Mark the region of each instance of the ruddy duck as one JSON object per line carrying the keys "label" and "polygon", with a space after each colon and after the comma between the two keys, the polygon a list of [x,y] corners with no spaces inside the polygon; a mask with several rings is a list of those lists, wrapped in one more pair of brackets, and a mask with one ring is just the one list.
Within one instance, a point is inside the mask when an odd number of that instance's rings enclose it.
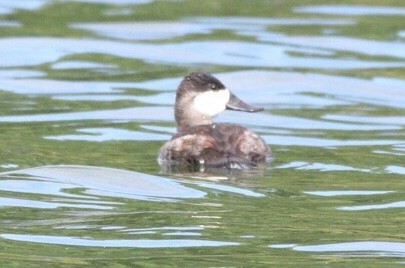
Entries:
{"label": "ruddy duck", "polygon": [[242,169],[255,167],[260,163],[266,162],[271,151],[262,138],[255,133],[239,125],[213,123],[213,118],[227,109],[249,112],[256,112],[264,109],[246,104],[229,91],[218,79],[211,75],[203,72],[194,72],[184,78],[177,89],[175,107],[175,118],[177,125],[177,133],[166,143],[161,147],[158,158],[159,164],[164,167],[179,165],[197,168],[211,167],[218,168],[238,168]]}

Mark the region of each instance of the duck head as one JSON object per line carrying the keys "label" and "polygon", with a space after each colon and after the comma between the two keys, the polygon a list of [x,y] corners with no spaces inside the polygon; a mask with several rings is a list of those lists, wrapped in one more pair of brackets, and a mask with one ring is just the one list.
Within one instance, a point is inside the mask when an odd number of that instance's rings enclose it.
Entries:
{"label": "duck head", "polygon": [[222,112],[226,109],[248,112],[255,112],[263,110],[263,108],[252,106],[244,102],[237,97],[216,78],[208,73],[200,72],[194,72],[184,78],[177,89],[175,109],[175,117],[178,129],[191,126],[209,124],[213,124],[213,118]]}

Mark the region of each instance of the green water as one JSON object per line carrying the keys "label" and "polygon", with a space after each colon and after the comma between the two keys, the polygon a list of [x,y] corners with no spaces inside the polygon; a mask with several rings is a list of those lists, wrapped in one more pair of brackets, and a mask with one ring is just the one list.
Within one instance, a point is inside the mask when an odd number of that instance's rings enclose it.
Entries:
{"label": "green water", "polygon": [[[191,267],[396,267],[404,264],[405,250],[404,214],[405,164],[404,33],[405,5],[400,1],[364,1],[155,1],[137,4],[124,1],[101,3],[43,0],[20,6],[12,1],[2,1],[0,12],[0,128],[0,261],[2,267]],[[182,76],[194,70],[204,70],[215,74],[241,98],[265,108],[261,114],[244,114],[228,112],[217,120],[242,124],[257,131],[271,147],[274,157],[265,169],[250,172],[218,171],[211,173],[163,172],[155,160],[159,148],[173,133],[175,124],[171,115],[175,89]],[[114,171],[109,185],[98,185],[97,177],[82,173],[94,184],[80,184],[55,174],[56,181],[24,173],[23,169],[51,165],[73,165],[106,167],[159,176],[183,186],[204,193],[204,197],[187,198],[180,194],[175,198],[152,200],[139,198],[136,186],[128,187],[129,196],[85,192],[115,186]],[[329,7],[326,12],[316,11],[319,6]],[[134,172],[134,180],[142,176]]]}

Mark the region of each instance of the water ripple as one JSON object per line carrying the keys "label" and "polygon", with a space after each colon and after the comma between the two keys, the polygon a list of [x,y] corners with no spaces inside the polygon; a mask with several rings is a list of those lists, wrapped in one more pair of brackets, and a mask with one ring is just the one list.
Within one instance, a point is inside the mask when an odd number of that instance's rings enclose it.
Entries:
{"label": "water ripple", "polygon": [[331,244],[309,245],[305,246],[295,245],[271,245],[268,247],[275,248],[290,248],[295,251],[306,252],[329,253],[329,252],[351,254],[357,254],[357,256],[368,256],[372,255],[382,257],[405,257],[405,243],[396,242],[364,241],[359,242],[348,242]]}
{"label": "water ripple", "polygon": [[[405,175],[405,167],[390,165],[391,166],[387,166],[385,170],[389,173],[404,175]],[[405,154],[402,154],[402,156],[405,155]]]}
{"label": "water ripple", "polygon": [[294,11],[300,13],[306,13],[327,14],[336,15],[351,16],[355,15],[356,16],[405,16],[405,8],[401,7],[385,6],[379,6],[357,5],[314,5],[312,6],[303,6],[294,8]]}
{"label": "water ripple", "polygon": [[[2,65],[8,67],[37,65],[59,60],[61,57],[83,53],[98,53],[142,60],[149,63],[157,63],[170,65],[174,64],[179,65],[202,64],[234,66],[265,67],[291,67],[295,68],[349,69],[394,68],[405,66],[405,63],[396,61],[371,61],[351,59],[340,59],[320,57],[300,57],[292,56],[291,52],[313,54],[313,48],[309,52],[307,48],[288,45],[282,45],[244,42],[240,41],[194,41],[179,43],[151,44],[88,39],[77,39],[42,37],[17,37],[15,38],[4,38],[0,40],[0,56],[2,60]],[[392,50],[402,52],[403,48],[400,44],[398,49]],[[366,43],[367,47],[374,44]],[[331,44],[327,46],[334,46],[335,42]],[[19,55],[26,55],[22,59]],[[203,50],[206,53],[198,53]],[[43,46],[44,42],[48,46]],[[312,40],[308,41],[313,44]]]}
{"label": "water ripple", "polygon": [[47,139],[64,141],[67,140],[76,140],[85,141],[100,142],[116,140],[123,140],[150,141],[154,141],[168,140],[170,137],[170,135],[159,134],[148,132],[136,131],[132,131],[123,129],[109,128],[85,128],[76,130],[82,134],[59,135],[57,136],[46,136],[43,138]]}
{"label": "water ripple", "polygon": [[395,202],[383,204],[366,205],[350,206],[342,206],[337,208],[338,210],[347,211],[364,211],[371,210],[390,209],[401,208],[405,208],[405,201],[397,201],[399,202]]}
{"label": "water ripple", "polygon": [[[137,107],[135,108],[128,108],[112,110],[87,111],[83,112],[57,113],[29,115],[4,116],[0,116],[0,122],[55,122],[72,121],[95,120],[123,121],[134,120],[161,121],[167,121],[174,122],[171,107]],[[349,131],[356,130],[360,131],[377,130],[395,130],[402,128],[394,125],[375,125],[336,123],[319,120],[306,119],[288,116],[282,116],[266,114],[260,114],[238,113],[238,116],[235,116],[235,112],[227,111],[218,117],[218,122],[225,122],[249,125],[252,121],[256,126],[292,129],[305,129],[336,130]],[[387,142],[382,140],[383,144],[392,144],[392,141]],[[393,143],[403,143],[401,141]]]}
{"label": "water ripple", "polygon": [[257,31],[266,32],[268,26],[277,25],[288,25],[292,26],[297,25],[351,25],[355,23],[351,20],[347,19],[289,18],[265,18],[243,17],[229,17],[225,18],[205,17],[198,17],[175,22],[159,21],[131,22],[78,23],[71,24],[70,27],[77,29],[87,30],[102,36],[126,40],[145,40],[166,39],[193,34],[209,34],[216,30],[230,30],[237,34],[246,31]]}
{"label": "water ripple", "polygon": [[286,169],[293,168],[299,170],[318,170],[322,172],[329,171],[354,171],[365,172],[369,172],[372,170],[368,169],[364,169],[356,168],[348,166],[334,164],[316,163],[311,163],[300,161],[295,161],[290,163],[275,167],[273,168],[282,169]]}
{"label": "water ripple", "polygon": [[359,190],[355,190],[357,191],[351,190],[343,190],[341,191],[305,191],[304,193],[317,196],[329,197],[340,196],[359,196],[378,195],[382,195],[396,192],[394,191],[377,191]]}
{"label": "water ripple", "polygon": [[122,239],[110,240],[90,239],[77,237],[59,236],[33,235],[13,234],[0,234],[1,238],[10,240],[37,243],[72,246],[98,247],[107,248],[178,248],[201,247],[212,247],[235,246],[240,244],[235,242],[230,242],[207,240],[201,240],[169,239],[158,239],[154,240],[146,239]]}
{"label": "water ripple", "polygon": [[18,9],[31,10],[39,9],[46,5],[48,1],[49,0],[37,0],[23,1],[3,0],[1,4],[0,10],[0,14],[9,14],[14,13],[14,11]]}
{"label": "water ripple", "polygon": [[95,197],[105,196],[110,197],[117,197],[140,200],[173,202],[178,199],[189,198],[203,198],[207,193],[187,187],[169,179],[131,171],[101,167],[79,166],[46,166],[40,167],[0,173],[0,176],[7,178],[14,176],[28,175],[30,180],[36,180],[40,182],[31,182],[44,187],[44,190],[38,189],[31,190],[21,186],[24,182],[14,184],[5,182],[7,186],[4,190],[20,192],[30,192],[44,194],[48,189],[48,184],[50,190],[55,189],[51,192],[46,193],[72,197],[72,195],[60,194],[61,189],[84,188],[83,193],[84,196]]}

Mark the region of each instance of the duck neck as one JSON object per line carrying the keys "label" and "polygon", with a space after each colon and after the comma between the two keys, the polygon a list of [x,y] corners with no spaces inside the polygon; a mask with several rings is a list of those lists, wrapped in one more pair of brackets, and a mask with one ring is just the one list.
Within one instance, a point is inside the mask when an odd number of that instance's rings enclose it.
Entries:
{"label": "duck neck", "polygon": [[185,110],[181,109],[176,109],[175,113],[175,117],[177,125],[177,129],[179,130],[190,127],[198,125],[206,125],[214,123],[212,117],[202,114],[197,111],[193,110],[189,110],[186,112]]}

